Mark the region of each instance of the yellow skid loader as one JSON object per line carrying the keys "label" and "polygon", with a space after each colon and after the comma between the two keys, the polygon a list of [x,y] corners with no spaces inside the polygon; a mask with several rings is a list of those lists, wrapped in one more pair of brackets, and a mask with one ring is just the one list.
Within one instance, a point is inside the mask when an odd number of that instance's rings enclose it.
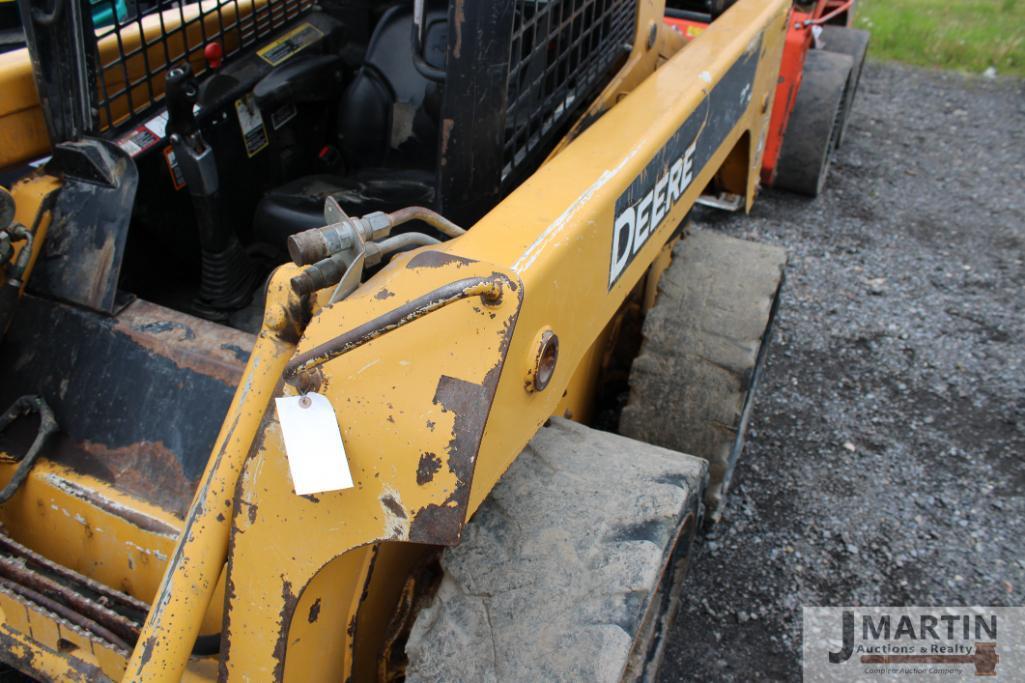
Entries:
{"label": "yellow skid loader", "polygon": [[767,137],[778,142],[792,111],[803,123],[785,136],[779,156],[819,186],[851,101],[863,53],[820,59],[795,104],[774,108],[787,35],[811,30],[804,17],[844,17],[843,8],[797,13],[788,0],[670,3],[654,0],[199,0],[20,0],[0,6],[0,196],[0,410],[0,595],[0,661],[39,680],[417,681],[653,679],[694,539],[719,513],[740,451],[783,277],[783,251],[688,228],[687,217],[697,202],[746,211],[757,195]]}

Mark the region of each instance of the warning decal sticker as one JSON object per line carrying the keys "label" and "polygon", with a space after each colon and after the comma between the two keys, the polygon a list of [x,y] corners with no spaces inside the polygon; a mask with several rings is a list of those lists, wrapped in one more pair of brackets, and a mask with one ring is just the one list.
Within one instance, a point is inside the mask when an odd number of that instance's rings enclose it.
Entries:
{"label": "warning decal sticker", "polygon": [[[616,201],[611,243],[608,288],[613,287],[641,249],[661,227],[701,171],[720,147],[746,111],[751,100],[752,88],[758,64],[762,38],[760,34],[746,52],[706,94],[702,101]],[[707,82],[711,83],[711,76],[707,74]]]}
{"label": "warning decal sticker", "polygon": [[116,144],[131,156],[136,157],[159,143],[161,138],[145,126],[140,125],[119,139]]}
{"label": "warning decal sticker", "polygon": [[167,167],[175,190],[179,191],[184,188],[186,184],[183,173],[180,167],[177,163],[172,146],[166,146],[163,151]]}
{"label": "warning decal sticker", "polygon": [[277,66],[313,43],[324,34],[312,24],[304,23],[257,51],[258,55],[272,66]]}
{"label": "warning decal sticker", "polygon": [[252,157],[263,149],[268,146],[269,142],[268,134],[261,113],[255,103],[254,96],[250,93],[235,101],[235,105],[244,145],[248,156]]}

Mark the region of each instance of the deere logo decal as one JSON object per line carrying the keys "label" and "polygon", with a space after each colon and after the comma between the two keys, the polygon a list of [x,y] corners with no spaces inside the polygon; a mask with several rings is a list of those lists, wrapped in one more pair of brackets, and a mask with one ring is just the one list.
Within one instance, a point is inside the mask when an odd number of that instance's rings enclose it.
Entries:
{"label": "deere logo decal", "polygon": [[[698,175],[734,130],[750,103],[762,40],[760,34],[740,59],[732,65],[694,110],[617,200],[612,228],[608,288],[612,287],[626,270],[638,252],[663,225],[667,218]],[[710,83],[712,78],[706,73],[702,80]]]}
{"label": "deere logo decal", "polygon": [[697,144],[696,140],[688,146],[682,156],[676,159],[668,171],[658,178],[653,187],[634,205],[629,206],[616,216],[613,232],[613,241],[609,285],[611,287],[628,264],[653,232],[657,231],[665,217],[693,180],[693,159]]}

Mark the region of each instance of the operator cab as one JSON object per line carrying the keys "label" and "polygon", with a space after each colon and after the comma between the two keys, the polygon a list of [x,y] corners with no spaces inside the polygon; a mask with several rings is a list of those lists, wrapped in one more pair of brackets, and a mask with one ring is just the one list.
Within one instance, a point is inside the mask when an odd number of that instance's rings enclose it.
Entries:
{"label": "operator cab", "polygon": [[[206,70],[197,78],[189,60],[167,70],[165,106],[155,114],[157,132],[146,123],[116,138],[121,148],[131,151],[141,174],[124,269],[126,287],[143,298],[254,331],[262,312],[259,288],[270,269],[287,260],[286,241],[293,234],[325,225],[324,201],[331,196],[352,216],[435,204],[440,86],[417,71],[412,53],[413,10],[400,4],[354,19],[351,12],[337,17],[322,11],[311,11],[262,46],[221,64],[222,42],[209,41],[204,50]],[[424,59],[434,67],[443,67],[447,39],[444,11],[428,11]],[[198,143],[206,170],[197,174],[191,137]],[[212,175],[215,187],[193,188]],[[427,225],[409,226],[431,233]]]}
{"label": "operator cab", "polygon": [[[0,168],[0,181],[16,190],[0,196],[0,232],[15,220],[22,247],[0,290],[0,344],[0,406],[40,415],[0,425],[0,453],[20,456],[0,463],[12,475],[0,495],[0,560],[32,570],[46,557],[47,572],[99,602],[100,621],[113,616],[125,630],[118,652],[131,650],[179,536],[214,449],[248,428],[226,419],[233,400],[245,401],[266,354],[255,355],[269,272],[289,260],[308,267],[292,278],[297,324],[265,335],[267,344],[294,343],[314,305],[312,293],[332,290],[330,305],[352,291],[392,254],[460,235],[540,165],[627,59],[636,31],[636,0],[478,2],[359,0],[17,0],[17,25],[0,24],[2,38],[26,44],[3,57],[3,103],[22,117],[1,111],[6,133],[25,123],[32,137],[0,163],[20,163],[49,146],[52,155],[21,169]],[[293,249],[307,230],[323,227],[341,231],[364,252]],[[192,654],[209,656],[220,648],[221,605],[213,603]],[[46,646],[69,652],[46,625]],[[0,238],[0,262],[14,254]],[[120,643],[97,629],[96,642]],[[35,257],[22,297],[20,284]]]}
{"label": "operator cab", "polygon": [[[46,108],[52,139],[61,140],[48,167],[56,171],[86,167],[85,176],[115,178],[120,155],[129,157],[138,178],[115,199],[132,217],[107,228],[115,242],[105,282],[67,283],[66,272],[53,273],[45,252],[33,280],[54,297],[79,303],[74,291],[104,289],[107,300],[130,295],[251,332],[260,327],[262,287],[270,270],[288,260],[287,240],[300,232],[325,225],[325,201],[331,197],[346,216],[358,217],[415,206],[430,208],[463,225],[471,225],[538,166],[625,59],[635,26],[634,3],[614,0],[603,9],[571,3],[550,7],[520,0],[494,12],[475,7],[465,21],[481,30],[449,36],[449,3],[333,2],[315,5],[309,0],[255,0],[251,8],[236,0],[179,4],[169,1],[88,0],[96,43],[91,54],[80,55],[67,47],[82,36],[58,18],[41,22],[43,0],[29,0],[21,13],[29,18],[26,39],[37,59],[37,80],[44,102],[59,91],[83,93],[89,108],[71,104]],[[404,249],[447,237],[426,222],[413,221],[395,230],[427,236],[406,242]]]}
{"label": "operator cab", "polygon": [[[625,61],[637,30],[634,0],[438,4],[373,0],[221,0],[181,3],[171,0],[18,0],[19,13],[53,150],[42,171],[29,170],[27,184],[51,175],[60,182],[37,212],[50,218],[39,257],[0,350],[0,404],[8,405],[24,393],[38,394],[51,406],[61,431],[44,449],[43,458],[76,471],[87,471],[120,491],[183,517],[241,379],[262,320],[268,274],[290,259],[307,267],[290,284],[301,295],[334,286],[332,301],[343,298],[398,251],[443,241],[471,226],[543,162]],[[336,253],[289,253],[304,231],[329,225],[365,228],[365,258]],[[448,31],[457,7],[461,32]]]}

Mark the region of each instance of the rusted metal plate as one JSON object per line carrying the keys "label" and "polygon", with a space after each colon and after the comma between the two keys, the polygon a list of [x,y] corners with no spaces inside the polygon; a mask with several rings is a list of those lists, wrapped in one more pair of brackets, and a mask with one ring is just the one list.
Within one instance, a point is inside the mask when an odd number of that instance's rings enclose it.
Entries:
{"label": "rusted metal plate", "polygon": [[[483,384],[478,384],[443,375],[438,381],[434,402],[455,415],[452,437],[446,450],[448,468],[456,478],[455,487],[445,503],[428,505],[419,510],[411,523],[409,535],[411,541],[435,544],[451,543],[460,537],[467,511],[466,507],[474,464],[498,379],[498,371],[488,372]],[[419,467],[417,472],[418,484],[421,477]],[[504,339],[502,349],[504,354],[506,343]]]}
{"label": "rusted metal plate", "polygon": [[0,533],[0,588],[57,615],[105,642],[126,651],[136,639],[149,606],[50,561]]}
{"label": "rusted metal plate", "polygon": [[[424,544],[456,544],[466,515],[478,448],[522,300],[523,288],[517,280],[484,261],[420,253],[400,256],[353,296],[323,310],[311,321],[289,366],[299,370],[305,360],[321,360],[317,391],[328,397],[337,414],[353,476],[354,488],[308,496],[294,495],[275,412],[269,409],[240,476],[233,512],[226,591],[227,614],[222,644],[227,679],[245,675],[257,680],[272,679],[280,671],[299,680],[328,679],[323,662],[302,651],[350,652],[356,631],[325,628],[325,624],[352,624],[364,595],[376,540],[412,540]],[[341,564],[329,587],[319,588],[318,580]],[[490,286],[468,297],[461,296],[470,282]],[[315,622],[308,620],[314,597],[321,598]],[[500,279],[502,295],[483,298]],[[319,529],[314,537],[291,529]],[[279,390],[290,395],[298,390],[286,384]],[[448,305],[433,305],[450,300],[445,292],[459,296]],[[342,654],[335,661],[347,666],[348,655]],[[384,288],[393,295],[377,297]]]}
{"label": "rusted metal plate", "polygon": [[117,287],[138,181],[138,171],[130,156],[113,144],[98,140],[59,144],[47,166],[47,172],[62,177],[62,187],[57,196],[51,223],[30,283],[29,290],[103,312],[112,313],[118,304]]}
{"label": "rusted metal plate", "polygon": [[[62,432],[47,445],[43,455],[77,471],[87,473],[182,517],[188,508],[254,341],[254,336],[136,299],[114,318],[28,295],[19,308],[13,325],[0,348],[0,404],[6,405],[19,395],[30,392],[43,396],[53,408]],[[3,435],[15,441],[9,447],[17,453],[22,430],[13,429]]]}

